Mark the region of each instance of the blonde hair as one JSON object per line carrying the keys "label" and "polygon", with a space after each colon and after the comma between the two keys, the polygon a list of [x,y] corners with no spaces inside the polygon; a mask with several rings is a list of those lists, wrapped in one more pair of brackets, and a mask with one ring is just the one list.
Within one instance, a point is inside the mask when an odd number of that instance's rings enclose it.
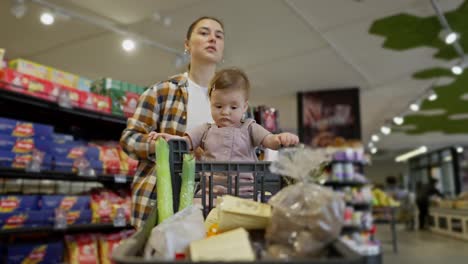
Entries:
{"label": "blonde hair", "polygon": [[237,68],[226,68],[228,69],[223,69],[215,73],[214,77],[210,81],[208,94],[211,99],[211,93],[215,90],[232,89],[241,89],[244,93],[247,100],[249,98],[250,86],[250,82],[246,74],[241,70]]}

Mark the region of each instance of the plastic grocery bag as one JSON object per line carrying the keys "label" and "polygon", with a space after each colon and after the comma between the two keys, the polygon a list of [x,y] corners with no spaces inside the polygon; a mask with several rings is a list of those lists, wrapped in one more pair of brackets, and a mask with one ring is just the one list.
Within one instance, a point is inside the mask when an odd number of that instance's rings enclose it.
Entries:
{"label": "plastic grocery bag", "polygon": [[274,173],[292,178],[294,183],[284,188],[268,201],[273,206],[271,221],[266,230],[266,238],[268,245],[268,253],[274,257],[283,258],[312,257],[320,255],[324,247],[339,236],[343,224],[345,204],[339,196],[331,190],[313,182],[320,179],[324,163],[326,163],[329,155],[323,151],[304,148],[291,148],[280,151],[277,161],[271,163],[270,170]]}
{"label": "plastic grocery bag", "polygon": [[146,259],[159,258],[167,260],[174,260],[177,253],[184,253],[192,241],[200,240],[205,238],[206,232],[204,224],[204,220],[202,212],[200,208],[196,206],[190,206],[168,218],[158,225],[154,227],[148,240],[145,248],[144,255]]}

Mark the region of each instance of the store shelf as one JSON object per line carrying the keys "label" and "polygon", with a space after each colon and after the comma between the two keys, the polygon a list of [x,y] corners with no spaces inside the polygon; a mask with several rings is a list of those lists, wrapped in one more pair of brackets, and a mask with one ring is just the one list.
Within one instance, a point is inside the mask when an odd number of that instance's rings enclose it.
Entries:
{"label": "store shelf", "polygon": [[368,184],[369,183],[364,182],[350,181],[328,181],[323,184],[326,186],[335,187],[339,188],[346,187],[361,187]]}
{"label": "store shelf", "polygon": [[112,139],[116,140],[120,138],[121,133],[126,125],[126,117],[97,112],[80,108],[66,108],[59,106],[57,102],[52,102],[28,95],[15,92],[3,89],[2,86],[7,85],[12,85],[0,81],[0,110],[3,117],[18,119],[35,122],[54,125],[56,132],[63,133],[67,133],[77,135],[85,139]]}
{"label": "store shelf", "polygon": [[37,233],[72,233],[95,232],[117,231],[121,230],[134,228],[129,225],[121,227],[117,227],[110,223],[100,223],[98,224],[89,224],[71,225],[64,229],[57,229],[51,226],[49,227],[35,227],[19,228],[3,230],[0,230],[0,236],[16,235],[20,234]]}
{"label": "store shelf", "polygon": [[133,179],[132,177],[117,175],[109,175],[87,176],[79,176],[75,173],[57,172],[52,171],[34,172],[28,172],[22,169],[6,168],[0,168],[0,178],[17,179],[23,179],[46,180],[64,181],[77,182],[100,182],[104,184],[118,184],[127,185],[131,183]]}

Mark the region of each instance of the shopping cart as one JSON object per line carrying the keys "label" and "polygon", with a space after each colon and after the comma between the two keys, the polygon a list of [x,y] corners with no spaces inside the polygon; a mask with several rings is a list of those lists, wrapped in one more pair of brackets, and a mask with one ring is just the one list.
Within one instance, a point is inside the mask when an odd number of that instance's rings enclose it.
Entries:
{"label": "shopping cart", "polygon": [[[205,216],[213,207],[217,195],[212,191],[215,184],[213,179],[216,174],[218,176],[223,175],[225,179],[226,194],[239,196],[241,187],[247,184],[239,181],[240,174],[252,174],[254,180],[250,184],[253,188],[253,192],[251,192],[251,197],[244,197],[259,201],[266,202],[270,195],[276,193],[283,187],[283,183],[279,175],[272,174],[269,170],[270,162],[196,162],[196,168],[197,176],[196,178],[199,185],[200,194],[195,196],[195,198],[200,198]],[[128,264],[171,263],[170,261],[164,260],[159,261],[154,259],[150,260],[145,260],[142,255],[146,242],[150,235],[153,228],[157,222],[157,210],[153,210],[145,222],[144,226],[131,237],[123,242],[114,250],[113,259],[117,264]],[[329,246],[325,257],[314,259],[310,259],[292,262],[302,263],[323,264],[349,264],[368,263],[362,256],[351,250],[338,240]],[[170,167],[172,176],[173,196],[174,209],[178,208],[181,182],[179,175],[182,171],[182,156],[188,152],[188,147],[186,141],[176,140],[169,141],[170,149]],[[260,243],[264,243],[262,234],[255,232],[251,234],[252,242]],[[278,261],[272,261],[258,260],[262,263],[277,263]],[[188,263],[191,261],[176,261],[179,263]]]}

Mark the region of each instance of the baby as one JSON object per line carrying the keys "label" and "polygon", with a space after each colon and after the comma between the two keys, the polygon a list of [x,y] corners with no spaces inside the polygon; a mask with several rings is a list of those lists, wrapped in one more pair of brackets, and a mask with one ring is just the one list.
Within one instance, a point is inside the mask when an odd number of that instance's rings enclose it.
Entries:
{"label": "baby", "polygon": [[[212,117],[215,123],[211,124],[207,123],[186,132],[184,138],[188,143],[191,150],[195,150],[199,147],[204,151],[201,160],[228,161],[234,162],[243,161],[258,161],[255,152],[255,148],[261,145],[267,148],[276,150],[282,146],[289,146],[298,144],[299,140],[296,135],[289,133],[272,134],[257,123],[252,119],[243,119],[244,114],[248,108],[248,104],[250,85],[248,78],[244,72],[235,68],[229,68],[217,72],[211,81],[209,87],[208,95],[210,100]],[[149,139],[154,140],[161,136],[167,140],[180,137],[164,133],[150,132]],[[226,187],[218,184],[220,176],[214,179],[216,185],[213,192],[217,194],[225,193]],[[251,174],[247,175],[240,175],[240,182],[252,182],[253,178]],[[240,193],[245,193],[252,192],[252,187],[240,191]]]}

